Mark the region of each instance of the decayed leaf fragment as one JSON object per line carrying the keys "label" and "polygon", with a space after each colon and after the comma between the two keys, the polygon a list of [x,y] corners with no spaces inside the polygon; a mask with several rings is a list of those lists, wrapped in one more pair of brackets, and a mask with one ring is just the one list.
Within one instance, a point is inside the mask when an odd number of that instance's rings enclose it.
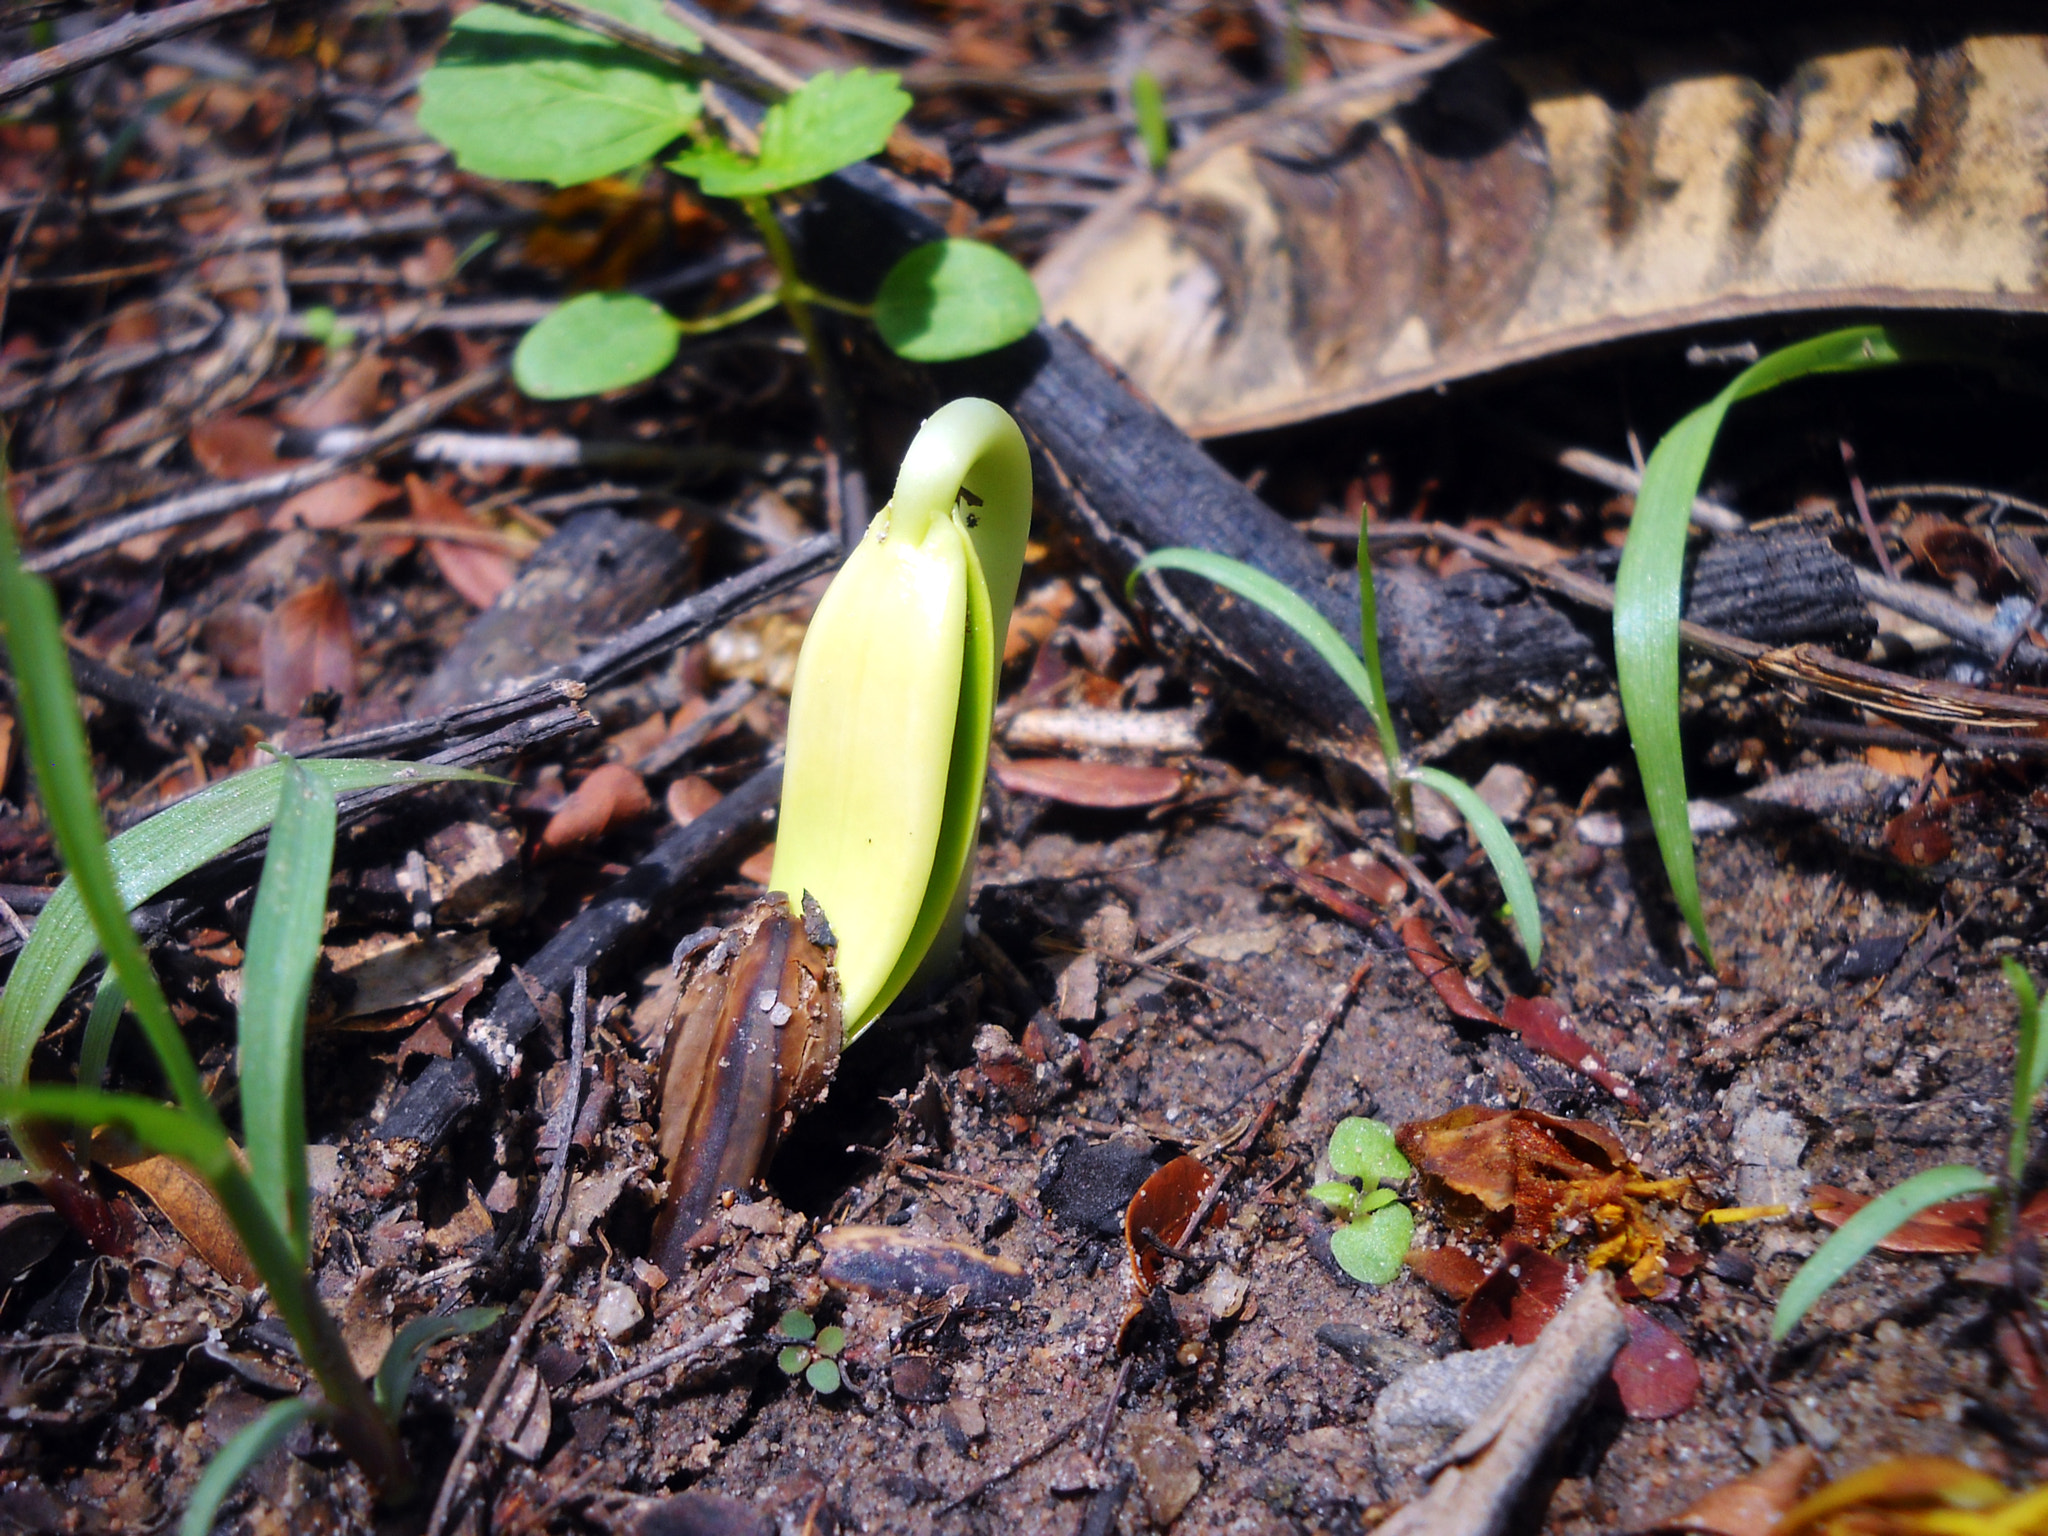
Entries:
{"label": "decayed leaf fragment", "polygon": [[1495,1238],[1554,1251],[1579,1236],[1592,1236],[1596,1244],[1583,1258],[1588,1268],[1623,1267],[1638,1290],[1654,1295],[1661,1290],[1666,1268],[1666,1235],[1644,1206],[1647,1201],[1677,1202],[1691,1187],[1685,1178],[1649,1180],[1612,1134],[1595,1125],[1523,1109],[1503,1110],[1466,1105],[1430,1121],[1404,1123],[1395,1139],[1455,1224],[1482,1229]]}
{"label": "decayed leaf fragment", "polygon": [[1294,95],[1226,126],[1176,158],[1166,179],[1135,184],[1081,223],[1037,269],[1049,319],[1072,321],[1176,421],[1199,436],[1260,430],[1623,337],[1751,315],[1847,307],[2038,312],[2048,305],[2034,226],[2040,196],[2035,168],[2048,153],[2048,59],[2032,29],[1986,27],[1925,53],[1908,18],[1867,15],[1850,7],[1832,24],[1770,30],[1694,28],[1681,40],[1486,47],[1426,74],[1413,62],[1359,78],[1321,102]]}
{"label": "decayed leaf fragment", "polygon": [[[1876,1244],[1880,1250],[1902,1254],[1956,1254],[1981,1252],[1989,1222],[1989,1197],[1977,1196],[1935,1204],[1909,1218]],[[1839,1227],[1874,1198],[1830,1185],[1815,1185],[1809,1193],[1810,1213],[1830,1227]],[[2048,1190],[2035,1195],[2020,1212],[2016,1221],[2019,1229],[2037,1239],[2048,1237]]]}
{"label": "decayed leaf fragment", "polygon": [[811,903],[799,921],[780,895],[757,902],[697,958],[679,999],[659,1065],[660,1113],[657,1141],[668,1181],[668,1194],[656,1220],[651,1257],[665,1272],[680,1273],[692,1242],[710,1216],[720,1191],[745,1187],[758,1175],[797,1112],[823,1100],[836,1066],[843,1032],[838,985],[832,970],[831,936]]}
{"label": "decayed leaf fragment", "polygon": [[[1132,1281],[1140,1297],[1150,1291],[1157,1283],[1168,1256],[1165,1249],[1183,1249],[1196,1234],[1192,1227],[1216,1179],[1215,1173],[1193,1155],[1182,1155],[1161,1167],[1147,1179],[1125,1209],[1125,1237]],[[1212,1228],[1227,1219],[1227,1209],[1218,1201],[1210,1206],[1205,1223]]]}

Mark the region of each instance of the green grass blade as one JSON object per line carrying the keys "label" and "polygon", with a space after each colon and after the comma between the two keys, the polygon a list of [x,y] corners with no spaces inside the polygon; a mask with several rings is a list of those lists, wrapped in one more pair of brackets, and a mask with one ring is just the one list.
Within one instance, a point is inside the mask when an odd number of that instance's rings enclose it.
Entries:
{"label": "green grass blade", "polygon": [[1961,1165],[1944,1165],[1915,1175],[1875,1199],[1851,1216],[1800,1268],[1782,1294],[1773,1319],[1771,1336],[1774,1343],[1788,1336],[1823,1293],[1908,1219],[1935,1204],[1993,1190],[1995,1181],[1977,1169]]}
{"label": "green grass blade", "polygon": [[0,1088],[0,1115],[12,1122],[39,1120],[62,1122],[85,1127],[117,1126],[157,1153],[184,1161],[210,1183],[235,1169],[235,1153],[221,1127],[181,1108],[137,1095],[52,1085]]}
{"label": "green grass blade", "polygon": [[1171,133],[1159,81],[1151,71],[1141,69],[1134,74],[1130,83],[1130,102],[1149,168],[1155,175],[1163,172],[1171,155]]}
{"label": "green grass blade", "polygon": [[[108,847],[121,902],[130,910],[266,827],[275,811],[284,773],[283,764],[270,764],[212,784],[116,837]],[[98,944],[75,881],[67,878],[45,906],[0,998],[0,1085],[21,1084],[37,1041]],[[365,759],[332,759],[306,761],[303,768],[338,794],[399,784],[482,780],[487,776],[445,766]]]}
{"label": "green grass blade", "polygon": [[238,1481],[252,1468],[319,1410],[311,1399],[300,1397],[275,1402],[235,1434],[221,1449],[202,1474],[178,1526],[178,1536],[211,1536],[218,1512]]}
{"label": "green grass blade", "polygon": [[[52,590],[47,582],[24,571],[19,562],[8,499],[0,494],[0,616],[16,686],[17,704],[42,800],[68,876],[65,885],[73,889],[154,1050],[176,1101],[193,1115],[216,1119],[200,1076],[132,926],[114,876],[91,769],[91,761]],[[0,1018],[0,1047],[20,1058],[0,1060],[0,1083],[20,1082],[35,1040],[11,1041]],[[17,970],[35,944],[34,936],[17,962]]]}
{"label": "green grass blade", "polygon": [[1191,548],[1171,548],[1152,552],[1138,564],[1127,581],[1126,591],[1133,590],[1140,577],[1153,570],[1175,570],[1204,577],[1258,606],[1296,632],[1358,697],[1377,723],[1388,716],[1384,695],[1376,680],[1338,631],[1291,588],[1246,564],[1213,552]]}
{"label": "green grass blade", "polygon": [[499,1305],[464,1308],[450,1315],[417,1317],[401,1329],[386,1352],[376,1374],[374,1389],[377,1407],[389,1422],[397,1424],[424,1350],[448,1338],[475,1333],[494,1324],[506,1310]]}
{"label": "green grass blade", "polygon": [[109,971],[102,976],[87,1022],[80,1050],[78,1080],[80,1086],[96,1090],[104,1085],[106,1067],[120,1020],[126,1010],[127,998],[117,977]]}
{"label": "green grass blade", "polygon": [[302,1264],[309,1250],[309,1210],[303,1080],[305,1014],[324,929],[336,823],[334,791],[295,762],[287,761],[272,833],[254,903],[246,951],[238,1029],[243,1130],[252,1179],[273,1220],[289,1235]]}
{"label": "green grass blade", "polygon": [[1683,569],[1691,507],[1726,413],[1737,401],[1803,377],[1883,366],[1903,360],[1903,348],[1883,326],[1861,326],[1834,332],[1776,351],[1744,371],[1711,401],[1688,415],[1660,441],[1647,464],[1615,585],[1614,637],[1619,691],[1656,837],[1677,903],[1704,957],[1712,965],[1712,952],[1700,899],[1687,808],[1679,723],[1679,629]]}
{"label": "green grass blade", "polygon": [[1518,935],[1532,970],[1540,966],[1542,946],[1541,915],[1533,882],[1520,850],[1503,821],[1472,787],[1442,770],[1423,766],[1412,770],[1410,777],[1448,799],[1466,820],[1489,859],[1503,888]]}
{"label": "green grass blade", "polygon": [[2033,1107],[2048,1074],[2048,1038],[2044,1038],[2042,1004],[2032,977],[2018,961],[2008,956],[2002,962],[2004,973],[2015,996],[2018,1012],[2008,1166],[2010,1181],[2016,1188],[2024,1172]]}
{"label": "green grass blade", "polygon": [[1391,778],[1398,775],[1400,751],[1391,712],[1386,699],[1377,628],[1376,580],[1369,545],[1369,515],[1362,512],[1356,552],[1361,622],[1361,656],[1372,685],[1372,693],[1367,702],[1379,734],[1382,752]]}

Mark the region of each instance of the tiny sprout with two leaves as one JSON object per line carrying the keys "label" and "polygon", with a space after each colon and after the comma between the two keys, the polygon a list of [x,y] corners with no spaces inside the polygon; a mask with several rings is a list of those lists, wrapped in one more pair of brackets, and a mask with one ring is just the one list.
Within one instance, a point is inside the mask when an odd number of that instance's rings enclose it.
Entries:
{"label": "tiny sprout with two leaves", "polygon": [[793,1309],[784,1313],[778,1323],[777,1335],[788,1341],[778,1353],[777,1366],[786,1376],[802,1378],[819,1396],[829,1396],[839,1391],[843,1383],[838,1358],[844,1350],[846,1338],[844,1329],[834,1324],[820,1329],[807,1313]]}
{"label": "tiny sprout with two leaves", "polygon": [[1402,1181],[1412,1175],[1412,1166],[1396,1145],[1392,1128],[1377,1119],[1351,1116],[1341,1121],[1333,1132],[1326,1159],[1338,1177],[1312,1186],[1307,1195],[1345,1223],[1330,1235],[1332,1258],[1352,1278],[1373,1285],[1388,1285],[1399,1273],[1414,1235],[1414,1215],[1382,1181]]}
{"label": "tiny sprout with two leaves", "polygon": [[[870,303],[825,293],[805,280],[771,198],[790,193],[881,152],[912,103],[893,73],[860,69],[821,72],[765,111],[755,145],[742,145],[703,111],[703,94],[682,69],[605,37],[485,3],[456,18],[437,64],[421,79],[420,127],[452,150],[460,167],[477,174],[569,186],[610,176],[636,175],[678,139],[690,142],[665,163],[709,196],[736,200],[757,229],[777,274],[776,286],[713,315],[682,319],[648,299],[625,293],[586,293],[570,300],[529,330],[514,353],[514,380],[535,399],[573,398],[626,387],[656,376],[674,359],[682,337],[726,329],[781,306],[821,376],[828,366],[811,311],[818,306],[867,317],[890,349],[915,362],[946,361],[994,350],[1026,335],[1039,319],[1039,300],[1029,275],[1012,258],[984,243],[951,237],[916,247],[893,264]],[[595,5],[672,52],[698,53],[702,42],[652,0],[592,0]]]}

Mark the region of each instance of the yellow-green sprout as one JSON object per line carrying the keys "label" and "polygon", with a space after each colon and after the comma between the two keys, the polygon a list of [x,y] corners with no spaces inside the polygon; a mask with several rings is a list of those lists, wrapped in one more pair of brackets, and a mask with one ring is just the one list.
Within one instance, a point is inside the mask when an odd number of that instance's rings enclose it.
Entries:
{"label": "yellow-green sprout", "polygon": [[790,707],[783,795],[771,887],[799,904],[806,893],[817,901],[834,933],[847,1039],[855,1037],[896,999],[964,914],[968,870],[976,838],[1002,647],[1024,557],[1031,505],[1030,458],[1020,430],[1000,406],[972,398],[952,401],[926,421],[905,455],[894,493],[820,601],[800,653]]}

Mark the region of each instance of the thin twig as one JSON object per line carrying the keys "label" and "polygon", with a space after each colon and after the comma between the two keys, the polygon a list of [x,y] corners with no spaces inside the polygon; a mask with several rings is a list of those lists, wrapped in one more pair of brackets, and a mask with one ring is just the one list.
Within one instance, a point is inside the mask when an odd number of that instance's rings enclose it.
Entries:
{"label": "thin twig", "polygon": [[743,1307],[734,1310],[680,1343],[656,1354],[628,1369],[594,1383],[573,1393],[569,1402],[580,1406],[609,1396],[624,1387],[673,1366],[730,1346],[745,1337],[750,1325],[750,1313]]}
{"label": "thin twig", "polygon": [[1039,1460],[1063,1443],[1085,1424],[1091,1416],[1087,1411],[1070,1420],[1051,1436],[978,1481],[960,1494],[936,1507],[933,1512],[934,1520],[947,1515],[978,1498],[991,1488]]}
{"label": "thin twig", "polygon": [[551,1149],[551,1158],[538,1193],[524,1244],[530,1250],[554,1227],[566,1189],[568,1159],[580,1103],[586,1055],[589,1005],[587,967],[577,966],[573,974],[567,1077],[561,1099],[550,1116],[542,1135],[542,1145]]}
{"label": "thin twig", "polygon": [[71,41],[48,48],[0,68],[0,103],[92,66],[210,24],[270,4],[273,0],[189,0],[156,11],[130,16]]}
{"label": "thin twig", "polygon": [[515,1330],[498,1365],[473,1409],[464,1436],[441,1484],[426,1531],[426,1536],[443,1536],[458,1491],[481,1440],[490,1417],[519,1364],[529,1339],[559,1290],[574,1256],[567,1244],[559,1244],[551,1256],[546,1275]]}
{"label": "thin twig", "polygon": [[1856,468],[1856,455],[1851,442],[1845,437],[1838,440],[1839,450],[1853,502],[1868,543],[1885,578],[1896,581],[1898,574],[1875,521],[1862,479]]}
{"label": "thin twig", "polygon": [[141,511],[101,522],[66,542],[30,555],[22,561],[26,569],[40,574],[64,568],[136,537],[165,531],[248,507],[269,499],[287,497],[319,483],[413,435],[452,408],[501,384],[504,370],[494,366],[476,371],[403,407],[349,451],[298,468],[249,480],[219,485],[168,500]]}

